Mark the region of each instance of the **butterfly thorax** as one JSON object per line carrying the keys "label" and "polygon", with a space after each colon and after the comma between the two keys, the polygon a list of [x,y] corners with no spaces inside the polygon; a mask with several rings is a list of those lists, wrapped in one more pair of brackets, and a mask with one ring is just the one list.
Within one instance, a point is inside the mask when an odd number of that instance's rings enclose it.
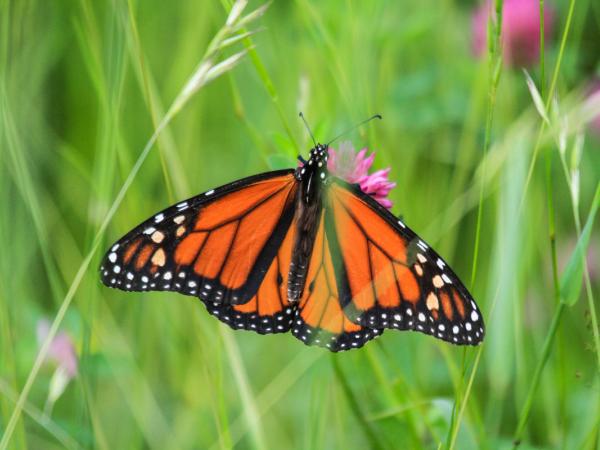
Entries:
{"label": "butterfly thorax", "polygon": [[322,200],[323,188],[328,180],[327,159],[328,161],[327,147],[318,143],[310,152],[310,159],[296,169],[295,175],[300,184],[296,200],[297,205],[296,219],[297,229],[292,260],[290,266],[288,280],[288,301],[297,302],[302,296],[305,286],[308,267],[319,225],[322,208]]}

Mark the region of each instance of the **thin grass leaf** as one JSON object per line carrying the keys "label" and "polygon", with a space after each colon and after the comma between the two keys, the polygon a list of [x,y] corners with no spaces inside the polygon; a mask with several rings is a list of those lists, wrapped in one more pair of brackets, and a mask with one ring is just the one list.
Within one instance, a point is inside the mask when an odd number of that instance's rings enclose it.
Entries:
{"label": "thin grass leaf", "polygon": [[527,86],[537,111],[547,125],[550,125],[550,121],[543,101],[541,95],[536,86],[534,82],[527,71],[524,68],[523,70],[526,80]]}
{"label": "thin grass leaf", "polygon": [[579,298],[582,285],[582,280],[585,267],[586,256],[593,227],[594,221],[600,202],[600,183],[599,183],[584,227],[573,252],[567,264],[560,281],[560,292],[561,302],[569,306],[573,306]]}
{"label": "thin grass leaf", "polygon": [[205,85],[229,71],[233,69],[242,59],[247,53],[247,50],[244,50],[237,53],[226,59],[220,63],[210,68],[206,74],[203,83]]}
{"label": "thin grass leaf", "polygon": [[237,0],[233,5],[228,16],[226,21],[226,25],[230,27],[236,22],[249,2],[246,0]]}
{"label": "thin grass leaf", "polygon": [[230,38],[224,39],[221,43],[219,47],[221,50],[233,45],[237,43],[242,41],[243,39],[251,37],[259,32],[264,30],[264,27],[259,29],[241,33],[234,36]]}
{"label": "thin grass leaf", "polygon": [[249,13],[238,21],[232,27],[232,32],[236,32],[246,27],[251,23],[258,19],[263,15],[264,15],[267,10],[270,6],[272,2],[268,2]]}

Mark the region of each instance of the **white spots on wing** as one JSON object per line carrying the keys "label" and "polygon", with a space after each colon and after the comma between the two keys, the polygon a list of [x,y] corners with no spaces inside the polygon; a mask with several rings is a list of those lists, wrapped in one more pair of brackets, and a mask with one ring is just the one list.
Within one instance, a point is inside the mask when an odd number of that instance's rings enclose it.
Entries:
{"label": "white spots on wing", "polygon": [[151,236],[151,240],[156,243],[160,243],[164,240],[165,236],[163,232],[156,230]]}
{"label": "white spots on wing", "polygon": [[427,262],[427,258],[422,254],[421,253],[417,253],[417,259],[423,264]]}
{"label": "white spots on wing", "polygon": [[153,227],[147,227],[143,232],[144,234],[149,235],[150,235],[156,231],[157,230]]}
{"label": "white spots on wing", "polygon": [[439,275],[435,275],[432,280],[433,284],[436,288],[440,288],[444,285],[444,281],[442,279]]}
{"label": "white spots on wing", "polygon": [[117,257],[116,253],[113,252],[109,254],[108,258],[111,263],[115,263],[117,259]]}
{"label": "white spots on wing", "polygon": [[323,179],[325,179],[325,173],[323,172],[320,173],[320,178]]}
{"label": "white spots on wing", "polygon": [[403,228],[406,228],[406,225],[400,220],[398,220],[398,224]]}
{"label": "white spots on wing", "polygon": [[180,216],[176,216],[173,220],[176,224],[180,224],[185,220],[185,216],[183,215],[178,215]]}
{"label": "white spots on wing", "polygon": [[400,314],[396,314],[393,316],[394,320],[399,321],[403,320],[402,319],[402,316]]}
{"label": "white spots on wing", "polygon": [[172,273],[169,271],[168,271],[164,273],[163,278],[163,279],[167,280],[171,280],[172,278]]}
{"label": "white spots on wing", "polygon": [[443,281],[448,284],[452,284],[452,282],[450,278],[444,273],[443,272],[442,277]]}
{"label": "white spots on wing", "polygon": [[178,277],[183,279],[184,277],[185,279],[186,273],[182,271],[180,273],[179,271]]}
{"label": "white spots on wing", "polygon": [[454,325],[452,329],[452,331],[454,334],[458,334],[459,330],[459,327],[456,325]]}
{"label": "white spots on wing", "polygon": [[472,330],[472,326],[470,322],[466,322],[465,325],[465,327],[467,331],[471,331]]}
{"label": "white spots on wing", "polygon": [[115,244],[111,249],[112,252],[114,252],[119,248],[119,244]]}
{"label": "white spots on wing", "polygon": [[113,272],[117,274],[120,273],[121,270],[120,266],[116,265],[113,268]]}
{"label": "white spots on wing", "polygon": [[445,326],[444,324],[440,324],[439,323],[438,328],[440,331],[444,331],[445,330]]}
{"label": "white spots on wing", "polygon": [[176,205],[177,209],[181,211],[182,210],[187,209],[189,205],[188,206],[187,200]]}
{"label": "white spots on wing", "polygon": [[154,219],[155,223],[159,223],[164,220],[164,214],[162,213],[158,214],[154,217]]}
{"label": "white spots on wing", "polygon": [[419,239],[417,245],[418,246],[424,251],[426,251],[428,247],[423,241]]}
{"label": "white spots on wing", "polygon": [[479,316],[476,311],[472,311],[471,314],[471,320],[474,322],[478,321],[479,317]]}
{"label": "white spots on wing", "polygon": [[126,276],[128,280],[133,280],[134,278],[134,277],[133,273],[129,272],[128,272]]}
{"label": "white spots on wing", "polygon": [[208,196],[212,195],[215,191],[214,189],[212,190],[210,190],[205,193],[206,196]]}
{"label": "white spots on wing", "polygon": [[436,262],[436,263],[440,269],[443,269],[445,265],[444,261],[439,258],[438,258]]}
{"label": "white spots on wing", "polygon": [[424,322],[426,319],[425,315],[421,312],[418,315],[418,317],[419,321]]}
{"label": "white spots on wing", "polygon": [[406,312],[408,316],[412,316],[413,314],[412,310],[409,307],[408,309],[407,307]]}
{"label": "white spots on wing", "polygon": [[150,280],[149,279],[148,277],[144,275],[144,276],[141,277],[141,281],[144,283],[146,283]]}

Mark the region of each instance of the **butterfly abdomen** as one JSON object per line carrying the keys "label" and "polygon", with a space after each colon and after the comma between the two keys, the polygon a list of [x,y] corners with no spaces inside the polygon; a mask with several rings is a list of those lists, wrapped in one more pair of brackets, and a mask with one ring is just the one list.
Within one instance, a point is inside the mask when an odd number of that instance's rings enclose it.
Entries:
{"label": "butterfly abdomen", "polygon": [[298,302],[302,296],[305,286],[309,263],[313,250],[322,209],[320,195],[320,191],[307,203],[305,198],[302,194],[303,190],[299,188],[297,199],[297,231],[292,254],[292,258],[289,270],[287,295],[289,302]]}

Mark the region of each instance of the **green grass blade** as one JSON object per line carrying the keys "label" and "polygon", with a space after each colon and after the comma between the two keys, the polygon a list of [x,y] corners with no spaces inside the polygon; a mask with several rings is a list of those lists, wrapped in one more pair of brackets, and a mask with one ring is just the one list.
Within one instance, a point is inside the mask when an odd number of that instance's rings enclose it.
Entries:
{"label": "green grass blade", "polygon": [[594,198],[584,227],[573,252],[565,268],[562,276],[560,280],[560,293],[561,301],[569,306],[573,306],[579,298],[582,284],[583,275],[586,263],[586,256],[593,227],[594,221],[600,202],[600,184],[598,184]]}

